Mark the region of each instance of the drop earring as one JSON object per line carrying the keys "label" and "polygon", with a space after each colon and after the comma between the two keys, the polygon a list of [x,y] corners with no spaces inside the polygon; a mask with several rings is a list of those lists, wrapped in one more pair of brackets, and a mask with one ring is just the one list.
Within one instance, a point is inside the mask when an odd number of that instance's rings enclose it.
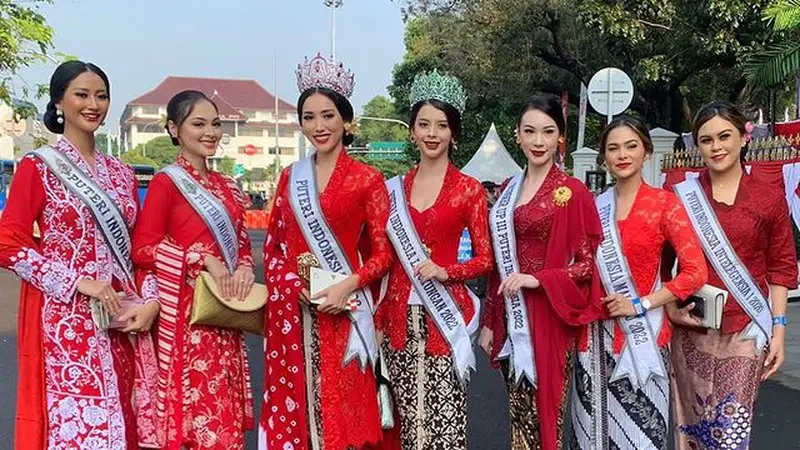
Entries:
{"label": "drop earring", "polygon": [[57,123],[62,124],[64,123],[63,112],[62,110],[57,108],[56,110],[57,120],[56,118]]}

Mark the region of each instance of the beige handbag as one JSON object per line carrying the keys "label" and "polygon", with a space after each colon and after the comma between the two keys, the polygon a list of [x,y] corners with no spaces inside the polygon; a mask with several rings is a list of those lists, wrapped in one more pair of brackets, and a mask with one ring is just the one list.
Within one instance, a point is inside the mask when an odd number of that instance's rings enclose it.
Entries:
{"label": "beige handbag", "polygon": [[196,280],[190,323],[194,325],[205,325],[244,331],[263,336],[264,330],[264,307],[266,302],[267,292],[265,285],[254,283],[248,296],[242,301],[235,299],[224,299],[220,295],[213,277],[207,272],[201,272]]}

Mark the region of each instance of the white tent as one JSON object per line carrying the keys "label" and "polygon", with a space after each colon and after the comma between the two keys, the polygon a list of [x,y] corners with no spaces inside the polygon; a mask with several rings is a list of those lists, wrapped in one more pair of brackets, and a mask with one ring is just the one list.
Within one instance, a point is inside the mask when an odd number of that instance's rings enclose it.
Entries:
{"label": "white tent", "polygon": [[496,184],[500,184],[505,180],[522,172],[522,168],[515,162],[503,144],[497,132],[494,124],[492,124],[481,145],[469,162],[461,169],[462,172],[482,182],[492,182]]}

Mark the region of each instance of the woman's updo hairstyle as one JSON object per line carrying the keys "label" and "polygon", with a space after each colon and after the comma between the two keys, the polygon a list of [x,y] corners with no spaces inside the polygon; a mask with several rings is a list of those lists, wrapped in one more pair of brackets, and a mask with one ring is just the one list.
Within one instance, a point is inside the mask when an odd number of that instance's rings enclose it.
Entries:
{"label": "woman's updo hairstyle", "polygon": [[[354,118],[354,110],[351,103],[346,97],[331,89],[323,87],[315,87],[305,90],[300,96],[297,105],[298,120],[302,125],[302,116],[304,104],[309,97],[314,94],[320,94],[329,98],[334,104],[344,123],[352,123]],[[346,147],[353,143],[355,136],[345,129],[342,144]]]}
{"label": "woman's updo hairstyle", "polygon": [[700,128],[707,122],[715,117],[719,117],[731,123],[740,133],[745,144],[740,153],[740,162],[745,163],[749,145],[747,141],[747,119],[736,106],[727,101],[721,100],[716,100],[702,107],[695,116],[692,126],[692,138],[696,147],[698,144],[698,136]]}
{"label": "woman's updo hairstyle", "polygon": [[58,66],[51,77],[49,88],[50,99],[47,105],[43,118],[43,122],[46,128],[53,133],[58,134],[64,134],[64,125],[63,120],[59,124],[56,104],[60,102],[63,98],[67,89],[73,80],[85,72],[92,72],[99,76],[105,84],[107,94],[110,99],[110,83],[108,78],[104,71],[94,64],[77,60],[71,60],[63,63]]}
{"label": "woman's updo hairstyle", "polygon": [[[195,90],[184,90],[173,96],[168,103],[167,108],[167,114],[165,127],[169,134],[169,122],[174,123],[179,129],[192,112],[196,104],[202,101],[206,101],[213,105],[218,113],[217,105],[202,92]],[[176,146],[180,145],[177,137],[170,134],[171,142]]]}

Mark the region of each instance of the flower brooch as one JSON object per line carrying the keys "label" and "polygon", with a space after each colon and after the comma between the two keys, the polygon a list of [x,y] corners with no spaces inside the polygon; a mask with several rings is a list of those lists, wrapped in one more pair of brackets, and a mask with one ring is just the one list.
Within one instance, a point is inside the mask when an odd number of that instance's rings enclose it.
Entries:
{"label": "flower brooch", "polygon": [[566,186],[561,186],[554,190],[553,197],[554,202],[557,206],[562,207],[566,205],[571,198],[572,192],[570,188]]}

